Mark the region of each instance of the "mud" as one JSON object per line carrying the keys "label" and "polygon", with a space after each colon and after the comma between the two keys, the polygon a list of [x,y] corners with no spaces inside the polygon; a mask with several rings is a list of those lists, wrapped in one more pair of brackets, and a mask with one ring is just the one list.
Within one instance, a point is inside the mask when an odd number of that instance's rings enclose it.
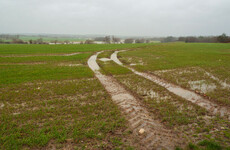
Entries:
{"label": "mud", "polygon": [[[94,71],[95,75],[103,85],[107,91],[111,96],[113,101],[117,104],[125,115],[132,129],[135,136],[139,140],[139,144],[142,145],[143,149],[173,149],[178,145],[183,145],[185,144],[181,138],[179,133],[174,133],[170,130],[166,129],[158,120],[153,120],[154,116],[150,116],[149,112],[140,104],[140,101],[131,94],[116,81],[113,77],[104,75],[99,72],[100,68],[96,62],[97,56],[97,55],[101,53],[102,52],[98,52],[97,54],[90,57],[88,61],[88,66]],[[144,133],[140,134],[139,132],[140,130],[145,131]]]}
{"label": "mud", "polygon": [[190,74],[197,73],[199,71],[200,71],[206,75],[211,79],[216,81],[217,82],[224,88],[229,88],[230,90],[230,84],[229,84],[226,82],[220,79],[209,72],[208,72],[201,68],[197,67],[191,67],[187,69],[189,69],[198,69],[196,70],[191,70],[193,71],[189,70],[186,69],[184,70],[171,69],[163,70],[154,71],[154,74],[156,74],[160,76],[162,74],[160,73],[165,73],[176,72],[181,75],[181,74],[186,73],[192,73]]}
{"label": "mud", "polygon": [[[132,68],[124,66],[125,67],[129,69],[136,74],[145,78],[156,83],[157,84],[165,88],[169,91],[183,98],[204,108],[210,112],[215,115],[218,114],[223,117],[224,116],[226,116],[230,121],[230,111],[227,107],[221,106],[210,101],[193,92],[182,88],[178,86],[168,82],[154,75],[142,72],[139,72],[135,70]],[[116,51],[111,55],[111,59],[118,64],[123,66],[123,65],[117,57],[117,53],[121,52],[123,51]]]}

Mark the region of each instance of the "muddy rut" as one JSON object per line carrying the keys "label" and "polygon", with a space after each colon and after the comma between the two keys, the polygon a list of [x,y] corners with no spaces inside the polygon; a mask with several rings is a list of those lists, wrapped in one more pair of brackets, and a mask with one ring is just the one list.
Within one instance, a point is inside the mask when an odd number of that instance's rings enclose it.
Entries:
{"label": "muddy rut", "polygon": [[117,53],[122,52],[124,51],[116,51],[111,55],[111,59],[116,63],[129,69],[136,74],[145,78],[165,88],[169,91],[183,98],[204,108],[210,112],[215,115],[218,114],[220,114],[223,118],[223,116],[227,116],[230,121],[230,111],[227,107],[221,106],[220,106],[217,104],[210,101],[209,100],[202,97],[194,92],[184,89],[178,86],[168,82],[154,75],[148,73],[140,72],[137,71],[132,68],[125,66],[120,61],[117,57]]}
{"label": "muddy rut", "polygon": [[166,129],[159,121],[153,119],[148,111],[143,107],[141,105],[139,100],[131,94],[116,81],[113,77],[104,75],[99,72],[100,68],[96,62],[97,56],[97,55],[102,52],[98,52],[98,53],[90,57],[88,61],[88,66],[94,71],[95,75],[111,96],[113,101],[119,106],[121,110],[124,114],[129,123],[134,135],[138,140],[138,145],[142,147],[145,149],[175,149],[175,146],[180,146],[186,144],[181,139],[178,134],[174,133],[170,130]]}

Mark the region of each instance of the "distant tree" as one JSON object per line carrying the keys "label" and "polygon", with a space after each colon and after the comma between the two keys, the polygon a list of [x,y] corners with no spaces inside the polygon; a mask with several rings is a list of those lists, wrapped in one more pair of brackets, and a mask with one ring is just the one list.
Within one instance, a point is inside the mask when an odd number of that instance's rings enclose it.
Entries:
{"label": "distant tree", "polygon": [[185,42],[187,43],[196,42],[196,37],[191,37],[193,36],[189,37],[186,37]]}
{"label": "distant tree", "polygon": [[69,44],[71,42],[69,40],[65,40],[64,42],[65,44]]}
{"label": "distant tree", "polygon": [[43,44],[43,40],[44,39],[40,38],[36,40],[36,43],[39,44]]}
{"label": "distant tree", "polygon": [[29,40],[29,44],[33,44],[33,40],[31,40],[33,39]]}
{"label": "distant tree", "polygon": [[146,39],[146,43],[150,43],[150,42],[149,38],[147,41]]}
{"label": "distant tree", "polygon": [[114,42],[112,43],[120,43],[121,41],[121,39],[119,38],[113,37],[112,41]]}
{"label": "distant tree", "polygon": [[12,43],[17,44],[25,44],[25,42],[24,41],[20,39],[14,38],[13,40],[12,38]]}
{"label": "distant tree", "polygon": [[217,37],[217,41],[221,43],[229,43],[230,42],[230,38],[224,33],[223,34]]}
{"label": "distant tree", "polygon": [[186,37],[180,37],[179,36],[178,41],[184,41],[185,43]]}
{"label": "distant tree", "polygon": [[58,42],[58,40],[51,40],[50,43],[52,43],[57,44]]}
{"label": "distant tree", "polygon": [[134,39],[128,38],[130,39],[125,39],[124,43],[127,43],[125,44],[129,43],[133,43],[134,41]]}
{"label": "distant tree", "polygon": [[106,36],[104,39],[104,42],[108,44],[112,43],[111,42],[111,40],[110,36]]}
{"label": "distant tree", "polygon": [[104,41],[105,39],[105,37],[97,37],[93,40],[98,41]]}
{"label": "distant tree", "polygon": [[94,41],[92,40],[87,40],[86,39],[85,44],[94,44]]}
{"label": "distant tree", "polygon": [[169,42],[173,42],[177,41],[177,38],[172,36],[169,36],[167,37],[160,42],[166,43]]}
{"label": "distant tree", "polygon": [[135,43],[145,43],[146,42],[145,39],[137,39],[136,38]]}

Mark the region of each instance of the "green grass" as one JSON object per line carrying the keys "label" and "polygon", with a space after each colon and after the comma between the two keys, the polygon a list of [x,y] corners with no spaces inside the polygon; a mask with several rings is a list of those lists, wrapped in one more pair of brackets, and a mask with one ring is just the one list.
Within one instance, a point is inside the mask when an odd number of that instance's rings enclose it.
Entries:
{"label": "green grass", "polygon": [[[71,146],[78,148],[87,145],[89,149],[94,149],[101,145],[102,145],[106,148],[111,147],[125,147],[129,145],[127,142],[114,141],[113,139],[124,138],[128,136],[124,132],[126,122],[121,115],[119,110],[115,104],[111,100],[100,83],[96,80],[82,80],[77,81],[44,83],[39,84],[23,85],[12,86],[1,88],[0,100],[1,104],[5,104],[4,108],[0,110],[0,149],[11,149],[34,148],[38,148],[47,147],[51,141],[56,148],[62,149],[68,145],[68,141],[72,141]],[[123,131],[122,135],[116,133]]]}
{"label": "green grass", "polygon": [[94,77],[93,76],[93,72],[86,66],[71,67],[65,66],[55,66],[49,65],[51,66],[45,65],[2,65],[1,67],[0,65],[1,70],[0,71],[0,87],[9,84],[15,84],[27,82],[41,81],[47,80],[45,81],[54,80],[73,79]]}
{"label": "green grass", "polygon": [[[181,86],[185,88],[192,89],[188,83],[190,81],[201,81],[203,80],[210,85],[213,84],[216,86],[215,90],[211,91],[204,92],[199,88],[191,90],[197,90],[202,95],[209,96],[211,100],[221,104],[228,105],[230,106],[230,101],[229,97],[230,89],[225,88],[216,81],[205,75],[205,71],[210,73],[224,82],[230,84],[230,44],[225,44],[213,43],[209,44],[205,43],[170,43],[166,44],[159,44],[142,48],[136,49],[138,50],[126,51],[118,54],[121,60],[127,65],[132,63],[136,63],[138,65],[132,67],[139,71],[145,71],[153,73],[171,82]],[[160,71],[161,70],[169,70],[166,72],[157,73],[156,71]],[[183,70],[188,72],[182,72]]]}
{"label": "green grass", "polygon": [[[91,53],[82,53],[84,54],[80,54],[72,56],[40,56],[32,57],[34,56],[28,57],[4,57],[0,58],[0,82],[0,86],[4,86],[8,84],[13,84],[46,80],[46,81],[53,80],[73,79],[86,78],[93,77],[93,72],[86,65],[87,59],[90,57]],[[72,67],[68,66],[68,64],[80,64],[80,66]],[[44,64],[35,64],[38,62],[46,63]],[[66,67],[61,65],[66,64]],[[23,63],[19,65],[18,64],[18,63]],[[11,63],[9,64],[7,66],[7,63]]]}
{"label": "green grass", "polygon": [[120,66],[115,63],[116,62],[111,61],[103,62],[99,60],[97,61],[99,66],[100,66],[101,70],[100,70],[103,74],[110,75],[115,75],[128,74],[132,72],[128,69]]}
{"label": "green grass", "polygon": [[3,63],[25,63],[42,62],[52,63],[69,62],[82,63],[86,64],[87,60],[93,53],[91,52],[87,53],[84,53],[71,56],[37,56],[21,57],[0,57],[0,64]]}
{"label": "green grass", "polygon": [[[229,81],[229,64],[230,44],[195,44],[173,43],[171,44],[142,44],[68,45],[0,45],[0,55],[23,55],[56,54],[78,52],[84,52],[80,54],[72,56],[40,56],[18,57],[0,57],[0,149],[51,149],[53,145],[58,149],[132,149],[133,143],[126,142],[134,138],[127,131],[127,123],[117,106],[111,101],[110,97],[98,80],[95,79],[93,73],[87,65],[88,58],[94,53],[98,51],[105,50],[128,49],[135,48],[135,50],[118,53],[122,61],[127,65],[131,63],[137,63],[137,66],[131,66],[140,71],[149,71],[153,73],[157,70],[168,69],[182,69],[192,67],[198,67],[210,72],[219,78],[223,80]],[[184,137],[189,141],[194,141],[198,144],[190,144],[188,149],[214,149],[218,150],[230,144],[229,121],[218,116],[214,117],[209,114],[203,109],[185,100],[170,93],[165,89],[134,74],[129,70],[116,64],[112,61],[104,62],[98,60],[102,73],[108,75],[112,75],[131,92],[135,94],[154,117],[167,127],[176,132],[179,131],[184,133]],[[196,81],[207,77],[198,72],[195,74],[186,74],[182,75],[170,73],[170,77],[166,79],[174,82],[174,78],[180,78],[179,83],[185,86],[187,81],[193,77]],[[106,51],[98,56],[100,58],[109,58],[113,51]],[[157,97],[149,96],[152,91],[158,93],[158,96],[166,98],[160,101]],[[71,63],[80,65],[70,67]],[[218,97],[224,93],[220,91]]]}
{"label": "green grass", "polygon": [[[88,78],[93,77],[93,72],[88,68],[87,63],[88,58],[93,54],[93,52],[102,50],[123,48],[138,47],[145,45],[146,44],[111,44],[99,45],[93,44],[95,45],[0,45],[0,55],[13,55],[11,54],[19,55],[17,54],[26,55],[31,55],[27,57],[0,57],[0,87],[5,86],[9,84],[15,84],[28,82],[56,80],[64,80],[84,78]],[[84,52],[78,55],[68,56],[32,56],[39,54],[72,53],[70,52]],[[68,64],[80,64],[80,66],[70,67],[69,68]],[[61,66],[64,64],[67,66]],[[43,63],[45,64],[38,64]]]}
{"label": "green grass", "polygon": [[115,51],[111,50],[113,51],[106,51],[102,53],[101,53],[96,57],[99,58],[110,58],[111,54]]}
{"label": "green grass", "polygon": [[170,69],[199,66],[200,67],[211,70],[221,78],[226,79],[230,82],[230,44],[218,44],[214,43],[210,44],[202,43],[197,44],[195,43],[191,44],[187,43],[171,43],[169,44],[157,44],[157,45],[139,49],[135,51],[129,51],[123,52],[118,54],[127,64],[128,62],[127,58],[133,58],[132,62],[140,60],[144,62],[144,66],[139,66],[134,67],[140,71],[152,71]]}
{"label": "green grass", "polygon": [[13,45],[5,44],[0,44],[0,55],[9,55],[13,54],[16,55],[35,54],[44,54],[63,53],[82,52],[92,52],[104,50],[124,49],[127,48],[139,47],[149,45],[153,45],[151,44],[86,44],[80,45],[82,44],[70,45],[72,44],[66,45],[29,45],[11,44]]}
{"label": "green grass", "polygon": [[[177,132],[182,132],[184,137],[188,141],[194,141],[198,142],[203,140],[208,141],[212,140],[213,142],[208,143],[208,142],[198,146],[199,149],[212,149],[216,148],[214,144],[214,148],[213,147],[212,143],[220,142],[221,148],[228,146],[230,143],[229,132],[221,129],[221,127],[228,127],[229,121],[225,118],[221,118],[218,116],[214,117],[210,114],[204,109],[188,101],[169,92],[164,88],[150,81],[132,73],[121,73],[120,70],[127,69],[111,62],[104,62],[98,61],[103,73],[114,76],[117,80],[125,86],[130,92],[135,94],[140,100],[142,104],[147,107],[150,113],[163,124],[167,127]],[[128,54],[124,54],[128,57],[122,57],[122,60],[126,60],[129,58]],[[165,73],[173,76],[175,74],[169,73]],[[218,132],[214,131],[213,133],[213,129],[218,129]],[[142,51],[141,47],[138,51]],[[151,47],[154,48],[154,46]],[[138,55],[135,56],[138,57]]]}
{"label": "green grass", "polygon": [[[87,65],[87,60],[94,52],[102,50],[123,48],[138,47],[142,44],[135,44],[111,45],[106,45],[0,45],[0,55],[31,55],[27,57],[0,57],[0,149],[40,149],[44,148],[49,149],[53,146],[59,149],[63,149],[67,148],[74,149],[131,149],[130,145],[133,145],[125,139],[133,139],[127,131],[127,122],[122,116],[116,105],[111,101],[110,97],[106,92],[100,82],[94,78],[94,74]],[[34,56],[32,55],[46,54],[71,53],[73,52],[84,52],[80,54],[72,56]],[[77,64],[80,66],[69,66]]]}

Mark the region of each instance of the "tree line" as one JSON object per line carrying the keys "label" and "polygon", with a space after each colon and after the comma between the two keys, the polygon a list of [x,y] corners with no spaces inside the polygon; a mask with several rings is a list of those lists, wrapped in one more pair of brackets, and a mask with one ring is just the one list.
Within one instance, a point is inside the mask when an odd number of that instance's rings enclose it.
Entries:
{"label": "tree line", "polygon": [[197,37],[195,36],[179,37],[180,38],[171,36],[165,38],[160,41],[164,43],[167,42],[174,42],[179,41],[189,43],[230,43],[230,37],[228,36],[224,33],[222,35],[216,36],[201,36]]}

